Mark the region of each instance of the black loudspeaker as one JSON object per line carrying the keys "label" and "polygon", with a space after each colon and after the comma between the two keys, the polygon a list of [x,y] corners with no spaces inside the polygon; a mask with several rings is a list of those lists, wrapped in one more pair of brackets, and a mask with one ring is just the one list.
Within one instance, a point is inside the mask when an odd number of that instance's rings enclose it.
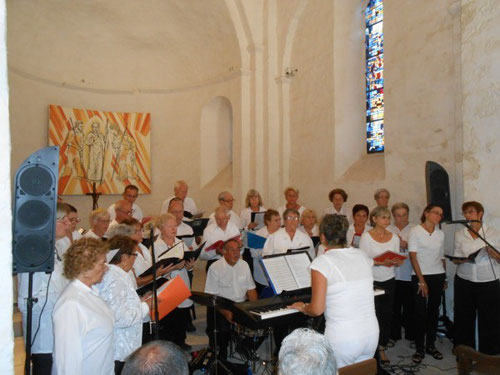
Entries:
{"label": "black loudspeaker", "polygon": [[435,204],[440,206],[443,209],[444,221],[452,220],[449,179],[448,173],[446,171],[442,166],[437,163],[430,161],[426,161],[426,182],[427,200],[427,204]]}
{"label": "black loudspeaker", "polygon": [[54,265],[55,228],[57,204],[57,182],[59,158],[59,147],[47,147],[34,153],[24,161],[17,171],[15,178],[15,183],[13,231],[13,273],[32,272],[52,272]]}

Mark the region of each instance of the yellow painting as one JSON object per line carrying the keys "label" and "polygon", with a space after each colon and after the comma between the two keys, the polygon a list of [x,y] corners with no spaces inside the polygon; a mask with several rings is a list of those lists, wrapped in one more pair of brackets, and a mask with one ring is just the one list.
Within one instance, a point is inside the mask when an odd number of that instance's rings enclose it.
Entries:
{"label": "yellow painting", "polygon": [[49,145],[60,146],[58,195],[75,195],[92,193],[94,185],[96,192],[103,194],[123,194],[124,187],[130,184],[137,185],[141,194],[151,193],[150,127],[150,113],[135,113],[115,112],[81,109],[49,105]]}

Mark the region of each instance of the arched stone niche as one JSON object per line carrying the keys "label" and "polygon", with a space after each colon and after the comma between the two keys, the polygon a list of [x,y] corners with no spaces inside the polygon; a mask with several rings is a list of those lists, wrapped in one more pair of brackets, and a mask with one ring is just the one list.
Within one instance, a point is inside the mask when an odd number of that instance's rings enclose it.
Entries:
{"label": "arched stone niche", "polygon": [[200,138],[201,172],[200,177],[201,187],[205,186],[213,180],[219,173],[232,164],[233,156],[232,148],[233,140],[233,113],[230,101],[226,97],[218,96],[213,98],[203,106],[201,114],[200,127]]}

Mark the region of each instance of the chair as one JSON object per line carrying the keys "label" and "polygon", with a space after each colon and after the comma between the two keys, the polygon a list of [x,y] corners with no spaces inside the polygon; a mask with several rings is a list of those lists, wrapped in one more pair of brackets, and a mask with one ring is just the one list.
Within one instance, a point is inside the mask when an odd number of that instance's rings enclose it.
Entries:
{"label": "chair", "polygon": [[487,355],[479,352],[468,346],[464,345],[460,345],[455,348],[455,354],[458,359],[458,375],[496,375],[500,374],[500,356]]}
{"label": "chair", "polygon": [[338,370],[338,375],[373,375],[377,374],[377,364],[376,359],[372,358],[367,360],[343,367]]}

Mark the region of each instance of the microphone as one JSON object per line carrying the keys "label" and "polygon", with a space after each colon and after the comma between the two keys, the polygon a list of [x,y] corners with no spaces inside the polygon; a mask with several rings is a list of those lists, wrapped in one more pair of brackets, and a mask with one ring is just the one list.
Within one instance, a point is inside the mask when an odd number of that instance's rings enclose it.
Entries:
{"label": "microphone", "polygon": [[445,221],[444,224],[465,224],[477,222],[477,223],[481,223],[483,221],[479,220],[468,220],[464,219],[466,220],[455,220]]}

